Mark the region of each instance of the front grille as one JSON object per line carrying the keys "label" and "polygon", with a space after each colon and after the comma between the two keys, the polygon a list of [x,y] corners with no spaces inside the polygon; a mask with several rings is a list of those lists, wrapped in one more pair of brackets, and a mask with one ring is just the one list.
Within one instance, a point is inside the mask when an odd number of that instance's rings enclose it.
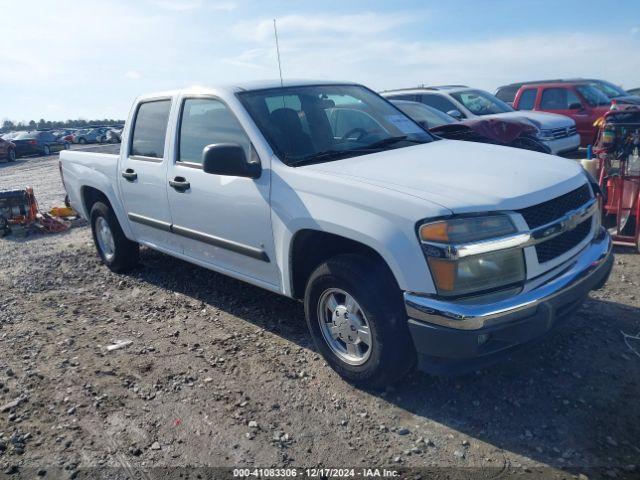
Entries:
{"label": "front grille", "polygon": [[565,127],[552,129],[549,131],[551,135],[554,139],[560,139],[568,137],[573,135],[577,133],[577,130],[575,126],[571,126],[573,127]]}
{"label": "front grille", "polygon": [[551,260],[569,251],[585,239],[591,230],[591,217],[581,223],[574,229],[566,232],[545,242],[540,243],[536,247],[537,258],[539,263],[543,263]]}
{"label": "front grille", "polygon": [[[580,208],[592,198],[591,190],[588,184],[584,185],[568,193],[551,200],[518,211],[524,218],[531,230],[558,220],[569,212]],[[579,224],[576,228],[536,245],[537,258],[539,263],[547,262],[569,251],[585,239],[591,230],[591,217]]]}
{"label": "front grille", "polygon": [[524,217],[530,229],[533,229],[551,222],[563,216],[567,213],[580,207],[592,198],[589,184],[585,184],[579,188],[561,196],[543,203],[517,211]]}

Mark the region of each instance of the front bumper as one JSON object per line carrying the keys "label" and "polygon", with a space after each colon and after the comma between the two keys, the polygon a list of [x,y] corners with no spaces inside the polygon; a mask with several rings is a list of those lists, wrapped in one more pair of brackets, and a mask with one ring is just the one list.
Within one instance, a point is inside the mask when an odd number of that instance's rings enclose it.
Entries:
{"label": "front bumper", "polygon": [[612,244],[609,234],[602,228],[585,249],[558,269],[558,274],[531,289],[526,287],[517,295],[495,301],[459,302],[442,300],[410,293],[404,293],[406,309],[409,319],[409,328],[418,354],[419,368],[427,372],[440,373],[471,370],[494,362],[504,353],[516,346],[527,343],[543,336],[577,309],[590,291],[604,285],[611,271],[613,263]]}
{"label": "front bumper", "polygon": [[571,136],[555,140],[541,141],[551,149],[551,153],[555,155],[562,153],[571,151],[575,150],[579,148],[581,143],[581,136],[577,133]]}

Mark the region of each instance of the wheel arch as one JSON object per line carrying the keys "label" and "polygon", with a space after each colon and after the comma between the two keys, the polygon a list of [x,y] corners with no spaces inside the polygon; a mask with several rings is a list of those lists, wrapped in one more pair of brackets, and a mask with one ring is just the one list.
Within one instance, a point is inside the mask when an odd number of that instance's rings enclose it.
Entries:
{"label": "wheel arch", "polygon": [[125,217],[125,213],[118,206],[118,204],[111,200],[110,196],[101,189],[90,185],[85,185],[80,188],[80,195],[85,218],[90,221],[91,209],[96,202],[100,201],[105,203],[114,213],[126,237],[130,240],[135,241],[129,223]]}
{"label": "wheel arch", "polygon": [[336,234],[324,231],[306,228],[296,232],[290,242],[288,263],[290,287],[290,293],[293,298],[300,299],[304,297],[307,280],[318,265],[332,257],[337,255],[350,253],[363,255],[373,259],[384,267],[397,286],[399,283],[390,266],[383,256],[374,248],[362,242]]}

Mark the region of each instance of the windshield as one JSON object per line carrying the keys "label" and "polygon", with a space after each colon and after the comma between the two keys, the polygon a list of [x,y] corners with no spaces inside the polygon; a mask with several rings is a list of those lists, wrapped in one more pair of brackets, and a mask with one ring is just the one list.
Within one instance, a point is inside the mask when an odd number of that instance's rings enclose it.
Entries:
{"label": "windshield", "polygon": [[587,103],[591,106],[597,106],[608,105],[611,103],[610,98],[603,93],[592,85],[580,85],[576,87],[577,91],[581,94]]}
{"label": "windshield", "polygon": [[469,90],[465,91],[451,93],[452,98],[453,97],[461,103],[470,111],[475,115],[480,115],[478,116],[493,114],[505,113],[515,111],[511,107],[496,97],[486,92],[479,90]]}
{"label": "windshield", "polygon": [[237,95],[273,149],[286,164],[294,165],[332,160],[370,153],[387,149],[403,147],[431,141],[433,137],[413,121],[377,94],[361,86],[353,85],[313,85],[243,92]]}
{"label": "windshield", "polygon": [[603,93],[609,98],[615,98],[629,95],[625,90],[609,82],[603,81],[594,81],[591,85]]}
{"label": "windshield", "polygon": [[417,123],[427,129],[449,124],[453,124],[459,122],[456,119],[434,108],[421,103],[408,101],[391,101],[395,105]]}

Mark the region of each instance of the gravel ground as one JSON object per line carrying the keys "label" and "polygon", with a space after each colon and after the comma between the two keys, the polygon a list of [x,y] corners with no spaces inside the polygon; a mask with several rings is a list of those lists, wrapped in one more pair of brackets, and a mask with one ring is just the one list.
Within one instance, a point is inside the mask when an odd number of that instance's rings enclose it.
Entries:
{"label": "gravel ground", "polygon": [[[500,365],[461,377],[432,377],[415,372],[396,387],[381,391],[361,391],[342,381],[314,350],[306,331],[301,304],[144,248],[140,268],[127,275],[113,274],[99,263],[86,225],[59,234],[0,239],[0,473],[10,478],[215,478],[185,475],[185,470],[165,470],[160,467],[254,466],[431,468],[427,473],[407,469],[402,478],[445,478],[640,478],[640,355],[640,342],[626,344],[622,332],[637,335],[640,330],[640,255],[619,250],[611,278],[605,290],[593,293],[574,318],[543,342],[519,352]],[[21,159],[14,164],[0,164],[0,189],[32,184],[43,208],[62,203],[64,195],[57,169],[56,157]],[[122,339],[130,345],[109,352],[106,347]]]}

